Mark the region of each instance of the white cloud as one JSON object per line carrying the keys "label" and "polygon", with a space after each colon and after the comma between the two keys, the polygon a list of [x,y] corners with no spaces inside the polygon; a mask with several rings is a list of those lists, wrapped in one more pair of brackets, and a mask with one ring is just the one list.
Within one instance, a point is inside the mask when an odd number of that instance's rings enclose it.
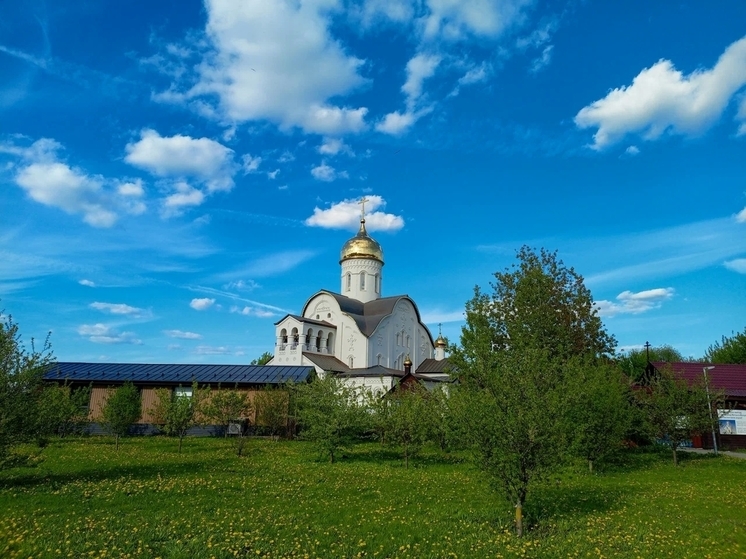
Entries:
{"label": "white cloud", "polygon": [[626,154],[632,156],[639,154],[640,152],[639,148],[638,148],[634,145],[630,145],[625,151]]}
{"label": "white cloud", "polygon": [[728,269],[737,273],[746,274],[746,258],[740,258],[724,262],[724,266]]}
{"label": "white cloud", "polygon": [[215,302],[215,298],[193,298],[190,303],[190,307],[196,310],[201,311],[205,310],[213,306]]}
{"label": "white cloud", "polygon": [[202,191],[196,189],[184,182],[177,182],[174,186],[175,192],[165,197],[163,201],[163,205],[162,216],[168,217],[180,214],[183,208],[188,207],[200,206],[204,201],[205,197]]}
{"label": "white cloud", "polygon": [[206,185],[209,192],[230,190],[234,184],[232,177],[236,170],[233,160],[234,151],[209,138],[193,138],[189,136],[178,135],[163,137],[153,130],[146,129],[141,132],[141,140],[127,144],[125,162],[148,171],[156,176],[166,178],[178,178],[193,177]]}
{"label": "white cloud", "polygon": [[[316,207],[312,216],[305,220],[305,225],[334,229],[356,229],[360,223],[361,208],[358,200],[344,200],[324,210]],[[405,225],[402,217],[375,210],[385,206],[385,201],[380,195],[368,195],[367,199],[365,220],[368,231],[395,231],[400,229]]]}
{"label": "white cloud", "polygon": [[405,94],[405,102],[406,108],[405,112],[396,111],[389,113],[380,121],[376,125],[376,131],[392,135],[402,135],[422,117],[432,111],[432,107],[417,108],[423,95],[423,85],[425,80],[433,76],[441,60],[441,56],[419,53],[407,62],[407,78],[401,89]]}
{"label": "white cloud", "polygon": [[322,144],[319,145],[317,149],[318,153],[325,155],[329,155],[333,156],[342,153],[352,156],[354,153],[349,145],[346,144],[342,139],[336,138],[324,138]]}
{"label": "white cloud", "polygon": [[278,315],[271,311],[265,309],[253,307],[245,306],[242,308],[238,306],[233,306],[230,308],[230,312],[247,316],[255,316],[261,318],[267,318],[272,317]]}
{"label": "white cloud", "polygon": [[88,305],[92,308],[109,314],[129,316],[135,318],[141,318],[152,315],[150,311],[124,304],[118,304],[99,302],[95,302]]}
{"label": "white cloud", "polygon": [[426,324],[433,324],[457,322],[461,322],[465,320],[464,310],[445,311],[438,309],[434,309],[432,310],[424,310],[422,313],[422,322]]}
{"label": "white cloud", "polygon": [[258,168],[262,161],[261,156],[253,157],[249,154],[244,154],[242,157],[242,167],[245,175],[246,174],[257,172]]}
{"label": "white cloud", "polygon": [[202,339],[203,335],[196,333],[187,331],[175,330],[165,330],[164,334],[172,338],[193,340]]}
{"label": "white cloud", "polygon": [[319,165],[311,169],[312,176],[318,180],[326,182],[331,182],[337,179],[345,179],[349,178],[348,172],[344,171],[339,172],[334,168],[323,162]]}
{"label": "white cloud", "polygon": [[541,55],[533,60],[530,69],[529,67],[529,72],[534,74],[537,73],[550,64],[552,57],[554,45],[547,45],[543,50]]}
{"label": "white cloud", "polygon": [[135,334],[131,332],[119,332],[101,323],[91,325],[80,325],[77,330],[79,335],[86,337],[92,342],[96,343],[111,344],[131,344],[138,345],[143,344],[141,340],[137,338]]}
{"label": "white cloud", "polygon": [[742,97],[742,98],[736,118],[737,122],[740,121],[740,125],[737,132],[737,136],[741,136],[746,135],[746,93]]}
{"label": "white cloud", "polygon": [[271,180],[275,180],[280,172],[280,169],[275,169],[274,171],[268,172],[267,173],[267,177]]}
{"label": "white cloud", "polygon": [[347,53],[341,43],[333,38],[329,30],[334,15],[343,9],[341,3],[334,0],[315,2],[236,2],[232,0],[214,0],[206,4],[207,15],[206,38],[210,48],[198,66],[196,83],[185,88],[177,84],[155,97],[164,101],[187,102],[205,114],[230,122],[269,120],[284,129],[298,127],[307,132],[325,134],[340,134],[362,131],[367,108],[330,105],[330,99],[346,95],[366,82],[359,72],[364,61]]}
{"label": "white cloud", "polygon": [[[578,128],[597,128],[594,138],[593,149],[600,150],[621,140],[628,134],[639,134],[644,140],[655,140],[665,133],[694,136],[705,132],[719,119],[733,97],[746,83],[746,36],[730,45],[711,69],[700,69],[686,75],[676,69],[671,61],[662,59],[652,66],[641,71],[629,86],[614,89],[603,98],[580,110],[574,119]],[[746,108],[743,114],[736,118],[746,118]]]}
{"label": "white cloud", "polygon": [[134,181],[121,183],[117,187],[117,191],[120,195],[130,197],[141,197],[145,194],[143,184],[141,178]]}
{"label": "white cloud", "polygon": [[511,26],[521,22],[525,16],[525,9],[533,4],[533,0],[427,0],[427,5],[430,13],[425,19],[424,35],[429,39],[440,38],[453,41],[463,39],[471,35],[486,38],[496,38]]}
{"label": "white cloud", "polygon": [[596,307],[600,316],[605,317],[610,317],[619,314],[639,314],[654,309],[659,308],[663,302],[672,298],[674,294],[674,288],[658,288],[634,293],[630,291],[625,291],[619,294],[616,298],[617,302],[605,300],[596,301]]}
{"label": "white cloud", "polygon": [[737,222],[742,223],[746,223],[746,207],[738,213],[735,217]]}
{"label": "white cloud", "polygon": [[89,287],[94,287],[96,286],[94,282],[87,279],[83,279],[78,282],[81,285]]}
{"label": "white cloud", "polygon": [[97,175],[92,175],[79,168],[71,166],[59,158],[58,153],[63,147],[53,139],[43,138],[26,147],[22,147],[12,144],[0,144],[0,153],[6,153],[20,158],[20,163],[10,163],[10,169],[15,169],[14,182],[25,191],[31,199],[44,205],[60,209],[71,215],[82,215],[85,222],[94,227],[104,228],[110,227],[117,221],[120,212],[135,214],[139,214],[145,211],[145,205],[137,200],[132,200],[134,188],[137,183],[123,183]]}

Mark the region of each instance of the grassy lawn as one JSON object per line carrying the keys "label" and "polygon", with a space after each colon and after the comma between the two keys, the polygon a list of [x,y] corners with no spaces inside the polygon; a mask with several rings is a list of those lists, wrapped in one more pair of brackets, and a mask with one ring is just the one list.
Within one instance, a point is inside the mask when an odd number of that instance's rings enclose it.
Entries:
{"label": "grassy lawn", "polygon": [[125,439],[118,454],[107,437],[59,441],[43,451],[34,467],[20,467],[0,472],[0,557],[159,557],[163,558],[292,557],[727,557],[746,556],[746,461],[705,456],[684,456],[680,468],[674,468],[667,453],[630,451],[592,476],[579,465],[535,487],[526,508],[532,528],[521,541],[511,535],[512,510],[467,462],[427,452],[407,470],[397,456],[374,444],[360,446],[334,465],[318,460],[312,448],[301,442],[248,441],[246,455],[238,459],[225,439],[187,438],[183,455],[176,452],[177,441],[161,437]]}

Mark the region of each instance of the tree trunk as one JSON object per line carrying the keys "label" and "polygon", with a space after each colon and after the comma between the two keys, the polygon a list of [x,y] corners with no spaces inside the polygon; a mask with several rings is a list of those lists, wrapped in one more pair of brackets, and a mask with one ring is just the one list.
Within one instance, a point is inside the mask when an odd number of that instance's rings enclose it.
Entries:
{"label": "tree trunk", "polygon": [[334,463],[334,453],[332,449],[330,452],[330,463]]}
{"label": "tree trunk", "polygon": [[515,520],[516,534],[519,538],[523,536],[523,503],[521,499],[519,499],[516,505]]}
{"label": "tree trunk", "polygon": [[672,450],[673,456],[674,466],[678,466],[677,451],[678,450],[674,447]]}
{"label": "tree trunk", "polygon": [[115,434],[115,447],[116,451],[118,451],[119,445],[119,435],[117,434]]}
{"label": "tree trunk", "polygon": [[405,468],[408,469],[408,457],[409,459],[408,452],[408,447],[406,443],[405,443],[404,447],[405,461]]}
{"label": "tree trunk", "polygon": [[593,472],[593,460],[588,459],[589,472],[592,474]]}
{"label": "tree trunk", "polygon": [[179,443],[178,452],[181,453],[182,451],[182,447],[183,435],[179,435]]}

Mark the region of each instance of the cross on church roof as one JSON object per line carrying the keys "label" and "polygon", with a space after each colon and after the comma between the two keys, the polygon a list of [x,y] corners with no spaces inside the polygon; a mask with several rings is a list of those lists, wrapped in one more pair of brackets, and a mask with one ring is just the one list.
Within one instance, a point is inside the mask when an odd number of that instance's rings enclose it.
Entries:
{"label": "cross on church roof", "polygon": [[361,222],[365,222],[365,203],[369,201],[364,195],[358,202],[361,206]]}

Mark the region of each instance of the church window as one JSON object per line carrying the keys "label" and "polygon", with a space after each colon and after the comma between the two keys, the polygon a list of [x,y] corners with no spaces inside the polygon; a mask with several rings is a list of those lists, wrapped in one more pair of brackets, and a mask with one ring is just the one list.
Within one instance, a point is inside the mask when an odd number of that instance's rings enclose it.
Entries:
{"label": "church window", "polygon": [[280,336],[280,349],[284,349],[284,348],[288,341],[287,330],[283,328],[281,331]]}
{"label": "church window", "polygon": [[320,351],[322,335],[323,334],[322,331],[319,331],[318,336],[317,334],[315,345],[317,353],[319,351]]}
{"label": "church window", "polygon": [[352,356],[351,356],[348,358],[348,362],[349,368],[353,368],[353,364],[354,360]]}
{"label": "church window", "polygon": [[333,333],[330,332],[328,336],[326,341],[326,345],[327,353],[331,354],[335,353],[333,351]]}
{"label": "church window", "polygon": [[379,354],[377,356],[377,365],[381,365],[382,356],[383,355]]}
{"label": "church window", "polygon": [[360,275],[360,288],[361,290],[365,290],[365,276],[366,276],[365,272],[361,272]]}
{"label": "church window", "polygon": [[309,329],[306,336],[305,343],[305,349],[310,351],[311,347],[311,342],[313,335],[313,330]]}
{"label": "church window", "polygon": [[299,341],[299,333],[297,328],[293,328],[291,334],[292,332],[292,348],[294,348],[298,345]]}
{"label": "church window", "polygon": [[381,275],[377,274],[375,276],[375,292],[376,294],[380,294],[380,276]]}
{"label": "church window", "polygon": [[406,347],[409,348],[410,348],[410,338],[407,334],[406,339]]}
{"label": "church window", "polygon": [[397,346],[401,345],[401,337],[400,333],[397,333],[396,336],[396,344]]}
{"label": "church window", "polygon": [[351,287],[351,275],[352,274],[348,273],[346,275],[346,290],[349,291],[350,291]]}

